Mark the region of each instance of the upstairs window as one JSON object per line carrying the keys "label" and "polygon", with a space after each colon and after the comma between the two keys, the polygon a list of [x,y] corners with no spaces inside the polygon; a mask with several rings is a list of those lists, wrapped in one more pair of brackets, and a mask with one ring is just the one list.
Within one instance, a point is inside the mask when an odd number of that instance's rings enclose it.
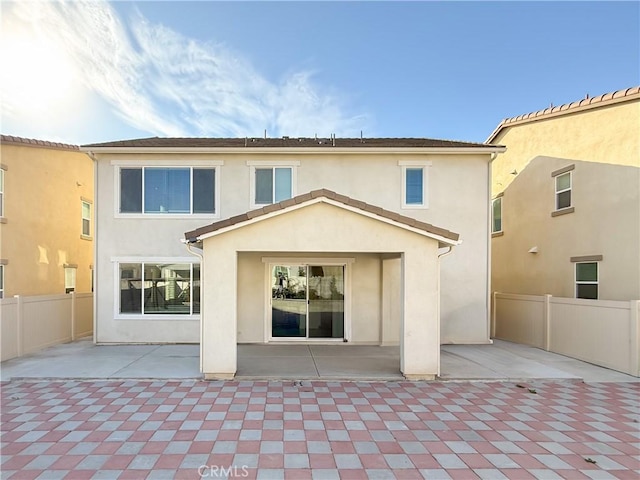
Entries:
{"label": "upstairs window", "polygon": [[120,167],[120,201],[119,212],[125,214],[216,214],[216,168],[182,167],[140,167],[136,168]]}
{"label": "upstairs window", "polygon": [[4,169],[0,168],[0,217],[4,217]]}
{"label": "upstairs window", "polygon": [[576,298],[589,299],[598,299],[598,262],[580,262],[575,264],[575,279],[576,287],[575,294]]}
{"label": "upstairs window", "polygon": [[399,161],[399,164],[402,168],[402,208],[410,209],[415,208],[428,208],[428,168],[432,162]]}
{"label": "upstairs window", "polygon": [[572,176],[571,172],[567,172],[562,174],[555,177],[555,184],[556,210],[559,210],[571,207],[572,205],[571,200],[572,180]]}
{"label": "upstairs window", "polygon": [[261,168],[255,167],[255,193],[254,204],[261,205],[275,203],[292,198],[292,167]]}
{"label": "upstairs window", "polygon": [[83,200],[81,204],[82,219],[81,234],[84,237],[91,237],[91,203]]}
{"label": "upstairs window", "polygon": [[502,197],[498,197],[492,200],[492,233],[497,233],[502,232]]}

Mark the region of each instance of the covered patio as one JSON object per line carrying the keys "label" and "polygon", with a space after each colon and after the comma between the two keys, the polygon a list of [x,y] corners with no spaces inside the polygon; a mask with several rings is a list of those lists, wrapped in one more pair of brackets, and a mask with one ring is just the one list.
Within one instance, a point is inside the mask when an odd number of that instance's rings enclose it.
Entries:
{"label": "covered patio", "polygon": [[[352,366],[370,363],[366,352],[386,353],[385,346],[396,346],[395,371],[387,370],[386,374],[417,380],[433,379],[439,374],[440,360],[440,256],[460,243],[458,234],[325,190],[317,190],[187,232],[184,238],[189,248],[199,248],[202,256],[201,315],[201,371],[207,379],[230,379],[242,374],[238,344],[294,345],[282,359],[282,368],[297,362],[310,376],[329,370],[342,377]],[[332,354],[322,355],[326,343],[333,344]],[[303,358],[296,358],[295,352],[304,352]]]}

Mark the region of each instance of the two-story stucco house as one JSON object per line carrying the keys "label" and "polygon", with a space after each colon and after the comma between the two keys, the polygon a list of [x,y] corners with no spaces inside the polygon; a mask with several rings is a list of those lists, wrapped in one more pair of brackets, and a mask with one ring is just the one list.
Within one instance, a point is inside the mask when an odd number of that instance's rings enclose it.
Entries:
{"label": "two-story stucco house", "polygon": [[503,120],[488,138],[487,143],[501,143],[509,149],[494,162],[492,188],[494,214],[492,260],[493,290],[505,293],[536,295],[548,294],[561,297],[608,300],[638,300],[640,295],[640,87],[634,87]]}
{"label": "two-story stucco house", "polygon": [[491,145],[429,139],[339,138],[282,138],[152,138],[95,144],[82,147],[96,162],[96,251],[97,285],[95,340],[99,343],[144,342],[200,342],[201,368],[207,378],[229,378],[237,372],[237,343],[318,342],[401,346],[401,371],[409,378],[431,378],[439,373],[440,343],[489,343],[490,162],[505,148]]}
{"label": "two-story stucco house", "polygon": [[9,298],[15,295],[28,296],[60,294],[71,291],[92,292],[93,257],[93,163],[77,146],[2,134],[0,138],[0,298]]}

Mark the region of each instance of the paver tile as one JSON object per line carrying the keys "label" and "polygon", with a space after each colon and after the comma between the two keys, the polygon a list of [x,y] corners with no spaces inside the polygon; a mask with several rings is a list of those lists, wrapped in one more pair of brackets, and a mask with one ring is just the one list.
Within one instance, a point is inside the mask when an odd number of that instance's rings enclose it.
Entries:
{"label": "paver tile", "polygon": [[541,381],[531,385],[536,395],[512,383],[370,382],[306,382],[302,386],[290,382],[242,381],[217,382],[187,381],[128,381],[2,382],[2,478],[55,480],[59,478],[134,479],[198,478],[204,474],[237,472],[250,479],[431,479],[555,479],[634,479],[640,477],[640,383],[599,384]]}

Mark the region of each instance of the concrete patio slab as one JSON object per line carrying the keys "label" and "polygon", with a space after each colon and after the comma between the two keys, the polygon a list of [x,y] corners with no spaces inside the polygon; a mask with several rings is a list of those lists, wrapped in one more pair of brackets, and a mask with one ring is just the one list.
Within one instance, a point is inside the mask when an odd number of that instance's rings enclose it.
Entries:
{"label": "concrete patio slab", "polygon": [[[199,369],[199,345],[94,345],[89,337],[75,342],[54,346],[37,353],[3,362],[0,366],[1,381],[19,379],[202,379]],[[362,346],[354,345],[238,345],[238,379],[276,379],[299,380],[323,379],[338,380],[401,380],[399,347]],[[638,378],[532,347],[496,340],[493,345],[443,345],[441,349],[441,380],[450,381],[474,380],[491,381],[546,379],[593,382],[639,382]]]}

